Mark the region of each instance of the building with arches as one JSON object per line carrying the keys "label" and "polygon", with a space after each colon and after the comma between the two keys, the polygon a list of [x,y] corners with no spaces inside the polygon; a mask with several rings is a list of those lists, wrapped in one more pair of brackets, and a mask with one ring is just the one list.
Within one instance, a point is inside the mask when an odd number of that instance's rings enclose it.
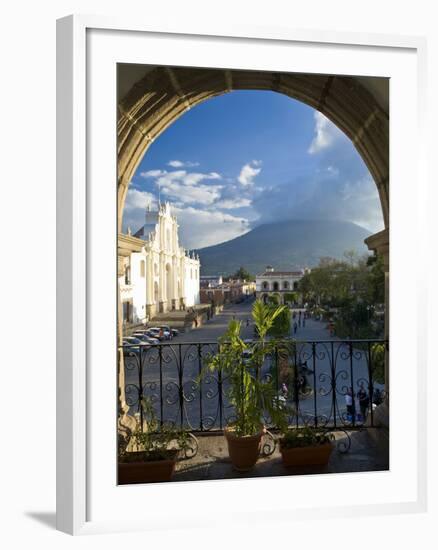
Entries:
{"label": "building with arches", "polygon": [[135,234],[119,234],[119,282],[121,301],[122,318],[125,325],[143,323],[152,318],[158,313],[185,309],[199,303],[200,281],[200,264],[199,257],[188,253],[179,243],[177,218],[171,213],[170,203],[164,203],[156,210],[151,210],[150,206],[146,209],[144,225],[137,230]]}
{"label": "building with arches", "polygon": [[293,298],[294,293],[298,290],[298,284],[305,273],[311,271],[307,268],[291,271],[277,271],[271,266],[267,266],[264,272],[256,276],[256,298],[261,300],[265,303],[274,298],[278,304],[284,304],[295,301]]}

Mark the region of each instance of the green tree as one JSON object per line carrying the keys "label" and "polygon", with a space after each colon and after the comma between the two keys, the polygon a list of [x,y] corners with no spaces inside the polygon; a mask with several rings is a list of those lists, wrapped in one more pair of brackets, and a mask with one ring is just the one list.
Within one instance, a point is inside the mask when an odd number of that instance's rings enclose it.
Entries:
{"label": "green tree", "polygon": [[[268,334],[277,337],[284,337],[290,335],[291,325],[291,319],[290,312],[288,308],[284,308],[277,316],[274,321],[272,326],[269,330]],[[277,306],[270,306],[274,312],[277,308]]]}
{"label": "green tree", "polygon": [[344,255],[345,260],[338,260],[330,258],[321,258],[319,265],[310,272],[305,274],[299,284],[299,289],[302,293],[304,300],[311,305],[330,309],[337,308],[336,321],[336,335],[343,337],[348,336],[360,338],[379,336],[379,325],[372,322],[376,305],[384,303],[384,290],[385,286],[384,277],[383,261],[381,257],[358,256],[352,251],[347,251]]}
{"label": "green tree", "polygon": [[248,272],[247,269],[242,266],[231,276],[231,278],[236,279],[251,281],[255,280],[255,277]]}

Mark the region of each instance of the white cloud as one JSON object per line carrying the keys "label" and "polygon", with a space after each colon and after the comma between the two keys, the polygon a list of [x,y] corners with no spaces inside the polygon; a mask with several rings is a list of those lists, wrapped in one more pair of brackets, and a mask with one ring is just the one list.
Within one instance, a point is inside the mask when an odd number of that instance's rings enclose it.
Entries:
{"label": "white cloud", "polygon": [[153,194],[145,191],[140,191],[132,187],[128,189],[128,190],[125,202],[125,210],[130,211],[138,209],[142,209],[144,211],[149,204],[154,209],[157,205],[157,200]]}
{"label": "white cloud", "polygon": [[252,161],[244,165],[241,170],[239,175],[238,180],[243,186],[248,186],[252,185],[254,181],[253,181],[256,176],[261,172],[261,161],[256,160],[252,160]]}
{"label": "white cloud", "polygon": [[331,121],[318,111],[314,112],[315,126],[315,135],[308,149],[308,154],[314,154],[330,147],[333,143],[342,133]]}
{"label": "white cloud", "polygon": [[160,173],[155,175],[157,176],[156,183],[162,185],[166,185],[173,182],[177,181],[184,185],[190,186],[195,185],[204,180],[216,180],[221,179],[221,175],[216,172],[204,173],[192,172],[188,172],[184,170],[176,170],[170,172],[164,171],[160,171]]}
{"label": "white cloud", "polygon": [[[250,229],[248,220],[244,218],[235,216],[216,210],[212,211],[204,209],[200,209],[172,201],[172,213],[178,216],[180,243],[188,249],[200,248],[229,240],[245,233]],[[157,199],[148,192],[130,188],[127,194],[123,218],[123,231],[127,232],[129,226],[134,234],[144,223],[146,205],[151,204],[152,209],[157,208]]]}
{"label": "white cloud", "polygon": [[192,172],[188,172],[184,170],[178,170],[170,172],[164,172],[156,178],[155,184],[159,189],[161,194],[174,201],[176,200],[185,203],[196,203],[204,205],[210,205],[220,198],[222,185],[216,185],[200,183],[209,180],[218,180],[222,177],[216,172],[204,173]]}
{"label": "white cloud", "polygon": [[225,199],[218,202],[214,205],[218,208],[225,209],[234,209],[251,206],[252,202],[252,200],[248,198],[236,198],[234,199]]}
{"label": "white cloud", "polygon": [[229,240],[245,233],[250,229],[248,220],[244,218],[217,211],[202,210],[191,207],[182,208],[174,207],[173,211],[177,217],[180,228],[179,234],[181,243],[188,249],[199,248],[210,246]]}
{"label": "white cloud", "polygon": [[166,171],[160,170],[150,170],[148,171],[139,173],[142,178],[153,178],[158,177],[162,175],[166,174]]}
{"label": "white cloud", "polygon": [[199,166],[198,162],[183,161],[177,160],[169,160],[168,165],[174,168],[190,167],[194,167]]}
{"label": "white cloud", "polygon": [[185,185],[184,183],[177,181],[170,181],[165,184],[160,186],[161,194],[173,200],[178,200],[184,203],[196,203],[204,205],[210,205],[220,198],[220,192],[223,186],[217,185],[205,185],[201,184],[196,186],[192,185]]}

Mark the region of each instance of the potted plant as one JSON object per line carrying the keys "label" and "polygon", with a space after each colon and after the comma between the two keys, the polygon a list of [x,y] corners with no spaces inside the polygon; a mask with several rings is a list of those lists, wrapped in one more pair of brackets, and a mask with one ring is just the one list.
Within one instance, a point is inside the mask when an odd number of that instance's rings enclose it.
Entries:
{"label": "potted plant", "polygon": [[144,398],[142,402],[144,421],[143,426],[138,422],[135,430],[122,440],[122,444],[119,449],[118,474],[118,484],[127,484],[166,481],[170,481],[175,469],[178,453],[188,447],[189,434],[177,430],[171,425],[164,425],[160,427],[155,415],[154,409],[150,400]]}
{"label": "potted plant", "polygon": [[261,439],[265,431],[263,419],[264,414],[269,415],[274,423],[279,411],[278,400],[272,383],[261,379],[261,369],[266,356],[274,351],[278,341],[274,339],[267,340],[266,335],[273,325],[276,319],[284,310],[286,306],[275,306],[264,304],[258,300],[254,303],[252,314],[258,339],[253,342],[243,341],[240,336],[241,324],[238,320],[230,321],[227,331],[219,341],[219,352],[207,359],[207,368],[212,371],[221,371],[223,378],[228,380],[229,386],[226,392],[226,396],[235,413],[233,419],[224,431],[230,458],[234,468],[241,472],[249,471],[255,464],[260,452]]}
{"label": "potted plant", "polygon": [[283,435],[280,439],[280,452],[282,456],[282,460],[285,467],[306,466],[327,466],[333,447],[333,435],[323,430],[319,430],[308,427],[303,428],[289,428],[284,431]]}

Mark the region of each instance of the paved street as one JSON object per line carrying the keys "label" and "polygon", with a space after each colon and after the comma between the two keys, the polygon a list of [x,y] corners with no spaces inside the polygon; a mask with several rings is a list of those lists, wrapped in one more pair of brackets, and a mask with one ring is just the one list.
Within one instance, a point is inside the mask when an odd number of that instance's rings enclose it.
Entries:
{"label": "paved street", "polygon": [[[182,334],[175,339],[175,343],[206,341],[215,342],[218,338],[224,334],[227,329],[229,321],[234,318],[242,321],[242,338],[253,338],[253,331],[254,327],[251,316],[251,312],[253,301],[249,301],[238,304],[231,304],[226,306],[222,313],[219,314],[202,326]],[[247,319],[250,324],[248,328],[246,325]]]}
{"label": "paved street", "polygon": [[[205,429],[223,426],[232,415],[232,410],[227,406],[225,398],[222,406],[218,389],[222,387],[222,394],[226,393],[227,380],[219,380],[216,373],[207,375],[199,385],[199,374],[205,367],[205,357],[217,351],[216,341],[225,331],[230,320],[234,318],[242,321],[242,339],[252,339],[254,327],[251,317],[252,301],[228,306],[224,311],[199,328],[181,334],[160,350],[152,349],[145,354],[142,367],[142,378],[143,392],[154,400],[159,418],[162,412],[164,420],[180,423],[193,430],[201,429],[201,423]],[[294,336],[297,340],[297,361],[309,368],[300,372],[306,383],[299,401],[301,419],[318,417],[318,423],[324,424],[329,419],[331,423],[335,417],[340,422],[345,416],[345,394],[348,387],[353,387],[356,392],[361,385],[368,387],[368,367],[366,353],[356,349],[350,354],[348,345],[341,345],[336,337],[330,337],[325,323],[308,318],[304,327],[300,326]],[[137,392],[139,370],[137,359],[127,359],[126,364],[127,386],[127,398],[132,398],[133,412],[137,409]],[[267,374],[272,367],[268,358],[262,373]],[[292,405],[292,393],[289,387],[288,398]],[[312,353],[312,345],[305,342],[317,342]]]}

